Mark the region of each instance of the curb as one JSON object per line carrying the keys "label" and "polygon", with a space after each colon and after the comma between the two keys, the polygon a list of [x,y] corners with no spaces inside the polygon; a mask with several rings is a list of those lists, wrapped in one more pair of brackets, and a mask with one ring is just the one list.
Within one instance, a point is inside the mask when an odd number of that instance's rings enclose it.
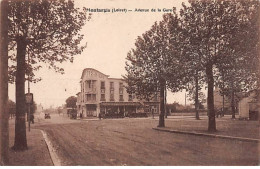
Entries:
{"label": "curb", "polygon": [[49,152],[50,156],[54,166],[60,166],[62,165],[61,161],[56,152],[54,148],[54,147],[51,142],[48,138],[47,133],[42,130],[41,131],[43,136]]}
{"label": "curb", "polygon": [[229,136],[219,135],[213,134],[199,133],[195,132],[183,131],[176,130],[166,129],[160,128],[156,127],[158,128],[151,128],[158,131],[167,132],[174,133],[183,134],[187,134],[199,136],[206,136],[211,137],[224,139],[237,140],[242,141],[253,142],[257,143],[260,142],[260,140],[258,139],[249,138],[241,137],[235,137]]}

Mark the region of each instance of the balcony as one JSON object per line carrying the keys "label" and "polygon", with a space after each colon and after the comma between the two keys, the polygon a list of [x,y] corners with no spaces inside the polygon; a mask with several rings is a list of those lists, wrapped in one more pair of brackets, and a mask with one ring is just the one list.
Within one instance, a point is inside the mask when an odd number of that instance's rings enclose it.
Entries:
{"label": "balcony", "polygon": [[119,101],[124,101],[123,95],[119,95]]}
{"label": "balcony", "polygon": [[115,99],[111,97],[110,96],[110,101],[115,101]]}
{"label": "balcony", "polygon": [[89,93],[92,94],[92,93],[96,94],[97,93],[97,89],[95,88],[87,88],[85,91],[85,93]]}
{"label": "balcony", "polygon": [[97,104],[97,101],[95,100],[88,100],[84,103],[91,104]]}
{"label": "balcony", "polygon": [[123,94],[123,88],[119,88],[119,94]]}
{"label": "balcony", "polygon": [[105,88],[101,88],[101,93],[105,93]]}

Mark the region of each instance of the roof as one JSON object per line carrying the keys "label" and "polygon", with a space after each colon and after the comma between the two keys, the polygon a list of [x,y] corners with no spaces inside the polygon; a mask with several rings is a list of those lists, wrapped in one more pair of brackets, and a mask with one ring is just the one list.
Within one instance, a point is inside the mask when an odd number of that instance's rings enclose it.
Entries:
{"label": "roof", "polygon": [[103,102],[99,104],[102,106],[139,106],[143,105],[139,102]]}
{"label": "roof", "polygon": [[95,69],[91,68],[85,68],[82,73],[81,78],[82,80],[84,73],[88,70],[90,70],[95,71],[105,76],[109,77],[109,75],[105,75],[105,74]]}
{"label": "roof", "polygon": [[[107,77],[109,77],[109,75],[107,75],[95,69],[91,68],[85,68],[82,73],[80,83],[82,81],[83,77],[83,76],[87,70],[90,70],[95,71]],[[114,80],[119,80],[126,81],[122,78],[111,78],[113,77],[107,79]]]}

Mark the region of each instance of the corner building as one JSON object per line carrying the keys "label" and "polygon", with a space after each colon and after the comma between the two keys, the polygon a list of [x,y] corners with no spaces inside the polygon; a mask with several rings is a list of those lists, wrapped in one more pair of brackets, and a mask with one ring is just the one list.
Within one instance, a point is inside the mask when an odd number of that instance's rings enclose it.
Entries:
{"label": "corner building", "polygon": [[117,78],[109,78],[109,76],[102,73],[94,69],[90,68],[87,68],[83,70],[80,83],[81,88],[81,92],[77,93],[77,106],[78,116],[80,113],[84,117],[98,116],[99,113],[106,114],[112,113],[117,114],[123,114],[123,116],[127,116],[134,113],[145,113],[149,114],[151,113],[158,114],[160,111],[159,103],[159,99],[156,93],[153,100],[147,101],[136,99],[135,95],[127,93],[125,86],[127,86],[123,79]]}

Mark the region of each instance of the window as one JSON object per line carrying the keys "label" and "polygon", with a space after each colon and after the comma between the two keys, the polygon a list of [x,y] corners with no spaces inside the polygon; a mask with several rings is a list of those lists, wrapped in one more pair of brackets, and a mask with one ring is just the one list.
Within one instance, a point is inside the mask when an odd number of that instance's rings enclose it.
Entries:
{"label": "window", "polygon": [[110,94],[110,101],[114,101],[114,94]]}
{"label": "window", "polygon": [[123,83],[120,82],[119,84],[119,88],[123,88]]}
{"label": "window", "polygon": [[110,101],[114,101],[114,82],[110,82]]}
{"label": "window", "polygon": [[88,91],[93,90],[91,91],[96,91],[96,81],[94,80],[87,80],[85,83],[85,90]]}
{"label": "window", "polygon": [[112,89],[113,91],[114,87],[114,82],[110,82],[110,89]]}
{"label": "window", "polygon": [[123,94],[123,89],[119,89],[119,94]]}
{"label": "window", "polygon": [[86,88],[89,89],[91,88],[91,80],[87,80],[86,83],[87,81],[86,86]]}
{"label": "window", "polygon": [[124,95],[120,95],[119,99],[120,101],[124,101],[123,96]]}
{"label": "window", "polygon": [[103,80],[101,83],[101,93],[105,93],[105,82]]}
{"label": "window", "polygon": [[119,83],[119,94],[123,94],[123,83]]}
{"label": "window", "polygon": [[93,80],[91,82],[91,88],[94,89],[96,88],[96,82],[97,81]]}
{"label": "window", "polygon": [[96,94],[86,94],[86,97],[87,101],[96,101]]}
{"label": "window", "polygon": [[114,91],[112,90],[110,90],[110,94],[114,94]]}
{"label": "window", "polygon": [[87,101],[91,101],[91,94],[88,94],[86,95]]}
{"label": "window", "polygon": [[127,100],[132,101],[133,101],[133,99],[132,94],[129,94],[129,99]]}
{"label": "window", "polygon": [[105,94],[101,94],[101,101],[105,101]]}
{"label": "window", "polygon": [[101,89],[105,89],[105,82],[103,81],[101,81]]}
{"label": "window", "polygon": [[96,101],[96,94],[93,94],[92,97],[92,101]]}

